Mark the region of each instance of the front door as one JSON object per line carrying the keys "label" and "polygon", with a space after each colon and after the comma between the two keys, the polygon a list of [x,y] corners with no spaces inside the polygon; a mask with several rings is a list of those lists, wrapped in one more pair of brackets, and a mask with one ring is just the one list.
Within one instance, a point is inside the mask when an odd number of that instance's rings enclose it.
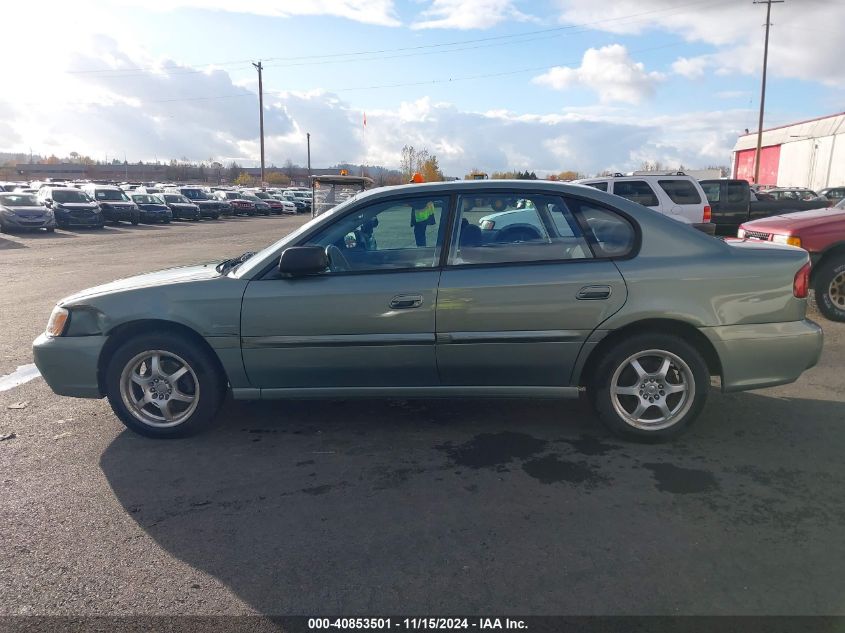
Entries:
{"label": "front door", "polygon": [[543,194],[536,195],[496,193],[487,197],[476,195],[458,197],[456,227],[448,262],[441,276],[437,313],[437,357],[441,381],[443,385],[567,387],[578,353],[591,332],[625,303],[626,289],[623,278],[609,257],[628,254],[634,244],[634,232],[629,222],[603,208]]}
{"label": "front door", "polygon": [[439,261],[449,200],[442,196],[407,196],[386,202],[374,203],[349,211],[303,243],[325,247],[331,262],[329,271],[318,275],[285,280],[273,272],[249,284],[243,299],[241,331],[244,366],[252,386],[263,390],[354,387],[433,386],[438,384],[434,344],[435,311],[439,276]]}

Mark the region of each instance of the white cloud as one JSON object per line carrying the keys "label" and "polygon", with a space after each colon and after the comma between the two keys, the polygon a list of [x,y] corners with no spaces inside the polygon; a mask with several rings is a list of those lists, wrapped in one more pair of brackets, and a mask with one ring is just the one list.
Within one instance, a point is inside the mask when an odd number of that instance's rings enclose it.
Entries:
{"label": "white cloud", "polygon": [[116,0],[114,4],[132,5],[154,10],[167,11],[185,8],[259,15],[275,17],[308,16],[316,16],[323,15],[341,17],[364,23],[386,26],[398,26],[401,22],[397,19],[393,0],[240,0],[236,3],[229,0]]}
{"label": "white cloud", "polygon": [[681,57],[672,63],[671,69],[674,73],[690,79],[700,78],[703,74],[709,62],[705,56],[690,58]]}
{"label": "white cloud", "polygon": [[[594,0],[556,0],[560,10],[560,22],[567,24],[586,24],[592,29],[621,34],[641,34],[653,29],[677,34],[686,41],[707,43],[717,49],[708,59],[716,72],[759,73],[762,61],[764,6],[743,1],[727,0],[679,4],[676,0],[615,0],[611,3],[601,3]],[[842,50],[841,37],[834,25],[845,24],[845,2],[820,0],[797,0],[775,5],[772,11],[769,68],[773,76],[816,80],[835,87],[845,80],[845,65],[841,64]]]}
{"label": "white cloud", "polygon": [[647,72],[642,63],[634,62],[629,56],[626,48],[622,45],[614,44],[597,49],[591,48],[585,52],[580,67],[574,68],[558,66],[533,79],[535,83],[546,85],[557,90],[563,90],[575,85],[579,85],[589,88],[597,93],[601,102],[606,103],[615,101],[636,104],[653,94],[657,83],[663,79],[663,74],[656,72]]}
{"label": "white cloud", "polygon": [[410,26],[415,29],[428,29],[437,28],[466,30],[471,29],[486,29],[508,20],[526,21],[532,18],[517,9],[513,0],[432,0],[431,6],[420,14],[423,20],[414,23]]}
{"label": "white cloud", "polygon": [[[266,158],[269,164],[283,165],[288,158],[303,165],[306,158],[305,134],[312,133],[312,164],[322,166],[346,161],[398,166],[401,146],[427,147],[437,154],[446,173],[461,176],[474,166],[487,170],[528,169],[548,173],[572,168],[589,174],[606,169],[625,171],[635,168],[645,159],[695,166],[728,162],[736,131],[744,127],[748,112],[743,110],[647,119],[639,112],[603,105],[562,111],[519,114],[500,109],[474,113],[424,96],[389,108],[367,110],[367,132],[361,128],[362,109],[334,94],[314,89],[308,92],[265,93]],[[108,73],[67,74],[50,70],[49,64],[17,77],[15,95],[26,95],[25,102],[6,92],[0,95],[0,150],[66,155],[74,151],[100,158],[126,155],[130,161],[175,158],[233,160],[253,166],[258,159],[257,95],[249,88],[235,84],[229,74],[221,69],[204,72],[163,59],[170,73],[158,72],[148,56],[127,53],[116,40],[102,36],[85,40],[90,51],[66,56],[62,63],[88,68],[134,68],[130,76]],[[657,79],[634,64],[614,79],[627,88],[605,89],[606,96],[628,101],[643,91],[631,77],[650,83]]]}

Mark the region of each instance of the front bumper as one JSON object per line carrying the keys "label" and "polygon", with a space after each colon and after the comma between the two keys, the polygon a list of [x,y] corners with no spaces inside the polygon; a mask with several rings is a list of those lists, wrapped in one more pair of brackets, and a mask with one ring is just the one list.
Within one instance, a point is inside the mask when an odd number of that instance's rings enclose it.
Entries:
{"label": "front bumper", "polygon": [[139,212],[130,207],[114,207],[110,206],[108,207],[101,207],[101,211],[105,219],[111,221],[129,221],[138,220],[139,216]]}
{"label": "front bumper", "polygon": [[722,392],[732,392],[769,387],[794,382],[806,370],[816,365],[820,357],[823,344],[823,333],[821,328],[810,319],[800,321],[711,327],[700,330],[712,343],[719,357],[722,368]]}
{"label": "front bumper", "polygon": [[64,226],[99,226],[103,225],[104,221],[103,215],[99,212],[91,212],[56,210],[54,213],[56,220]]}
{"label": "front bumper", "polygon": [[100,398],[104,395],[100,391],[98,377],[98,362],[107,337],[101,336],[57,337],[52,338],[42,334],[33,342],[33,355],[35,364],[49,386],[57,395],[87,398]]}
{"label": "front bumper", "polygon": [[17,215],[0,215],[0,222],[4,227],[20,229],[28,229],[55,228],[56,225],[54,217],[45,215],[39,218],[28,218]]}

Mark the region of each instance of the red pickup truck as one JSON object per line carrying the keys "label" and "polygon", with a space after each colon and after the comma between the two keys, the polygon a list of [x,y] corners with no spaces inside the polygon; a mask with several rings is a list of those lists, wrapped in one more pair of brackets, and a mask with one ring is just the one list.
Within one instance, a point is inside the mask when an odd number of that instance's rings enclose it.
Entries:
{"label": "red pickup truck", "polygon": [[786,214],[759,219],[741,224],[737,234],[738,238],[769,241],[801,247],[808,251],[812,262],[811,283],[815,293],[816,304],[823,315],[832,320],[845,321],[845,199],[834,207]]}

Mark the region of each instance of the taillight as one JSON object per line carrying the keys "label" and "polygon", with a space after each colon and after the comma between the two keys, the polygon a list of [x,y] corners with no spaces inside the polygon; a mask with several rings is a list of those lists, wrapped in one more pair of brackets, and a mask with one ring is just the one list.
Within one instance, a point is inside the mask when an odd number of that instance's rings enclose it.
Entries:
{"label": "taillight", "polygon": [[703,218],[703,222],[707,223],[711,221],[712,215],[711,207],[709,206],[705,206],[704,209]]}
{"label": "taillight", "polygon": [[807,262],[796,272],[793,283],[793,295],[797,298],[806,298],[808,295],[809,285],[809,281],[811,266],[810,262]]}

